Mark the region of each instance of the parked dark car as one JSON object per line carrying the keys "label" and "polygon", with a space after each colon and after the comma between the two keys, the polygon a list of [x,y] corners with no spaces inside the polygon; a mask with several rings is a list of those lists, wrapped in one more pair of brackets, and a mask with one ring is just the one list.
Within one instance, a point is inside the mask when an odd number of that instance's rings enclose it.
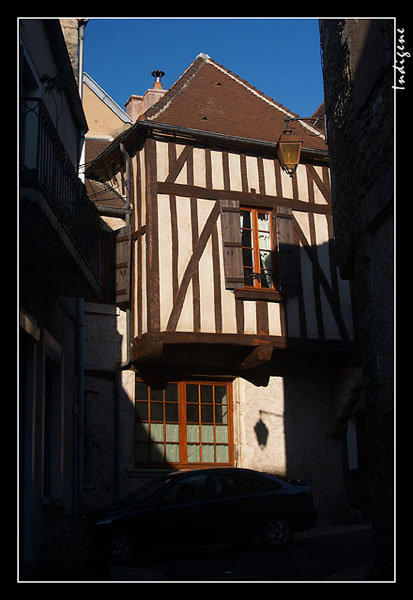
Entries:
{"label": "parked dark car", "polygon": [[136,550],[144,551],[149,548],[192,544],[203,544],[227,542],[238,543],[250,542],[257,539],[270,548],[279,548],[291,543],[294,532],[310,529],[316,524],[316,513],[309,484],[302,481],[291,481],[281,477],[246,469],[228,468],[218,468],[168,474],[165,478],[153,480],[109,509],[102,511],[95,523],[95,529],[101,542],[109,542],[112,559],[121,562],[132,557]]}

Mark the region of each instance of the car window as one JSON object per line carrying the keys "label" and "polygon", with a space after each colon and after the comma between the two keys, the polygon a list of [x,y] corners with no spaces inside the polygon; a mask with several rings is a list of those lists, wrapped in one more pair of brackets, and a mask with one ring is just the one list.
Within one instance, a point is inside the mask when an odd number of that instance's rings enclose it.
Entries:
{"label": "car window", "polygon": [[131,504],[144,502],[146,500],[157,492],[164,487],[166,482],[164,478],[159,479],[155,479],[150,481],[145,484],[135,492],[123,498],[120,502],[122,504]]}
{"label": "car window", "polygon": [[256,481],[246,473],[238,473],[234,472],[228,473],[223,472],[221,473],[215,473],[214,475],[215,493],[216,497],[231,497],[239,495],[251,494],[259,492],[262,492],[262,489]]}
{"label": "car window", "polygon": [[275,479],[273,477],[264,475],[264,474],[255,473],[251,476],[256,479],[256,480],[265,490],[270,491],[276,491],[282,489],[282,485]]}
{"label": "car window", "polygon": [[208,495],[208,479],[206,473],[199,473],[201,474],[192,475],[175,482],[167,489],[163,495],[162,500],[162,505],[170,505],[207,499]]}

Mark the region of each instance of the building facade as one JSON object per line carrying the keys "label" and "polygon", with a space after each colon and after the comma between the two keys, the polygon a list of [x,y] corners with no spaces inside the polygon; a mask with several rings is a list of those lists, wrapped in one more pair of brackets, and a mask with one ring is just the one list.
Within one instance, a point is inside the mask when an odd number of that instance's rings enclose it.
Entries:
{"label": "building facade", "polygon": [[361,353],[365,384],[365,408],[368,449],[370,455],[369,468],[363,474],[370,487],[369,501],[377,550],[377,577],[393,577],[394,509],[394,210],[394,127],[395,89],[402,87],[398,79],[404,60],[403,28],[396,27],[395,19],[362,19],[320,20],[327,126],[332,175],[333,207],[337,244],[337,258],[342,276],[352,282],[357,300]]}
{"label": "building facade", "polygon": [[[294,128],[303,141],[302,161],[293,177],[283,171],[276,156],[277,141],[285,127],[285,117],[297,116],[206,55],[201,53],[169,90],[163,90],[158,71],[156,85],[143,96],[132,96],[126,104],[130,122],[123,116],[123,130],[105,140],[87,139],[89,193],[106,224],[106,280],[103,301],[86,303],[86,435],[89,443],[85,471],[87,501],[95,504],[125,495],[147,480],[166,471],[230,465],[253,468],[311,481],[320,523],[344,521],[348,516],[348,502],[343,473],[346,451],[339,425],[346,411],[359,395],[361,383],[350,284],[340,278],[335,256],[328,153],[317,113],[312,123],[296,122]],[[101,97],[106,109],[116,111],[110,99]],[[95,114],[91,104],[84,107],[89,121]]]}
{"label": "building facade", "polygon": [[81,297],[97,298],[100,294],[100,218],[78,176],[81,142],[87,127],[74,74],[59,21],[52,19],[22,19],[19,23],[19,105],[20,110],[19,237],[19,534],[20,575],[22,579],[30,578],[43,555],[46,543],[54,538],[67,517],[79,503],[82,492],[83,466],[83,353],[82,347],[83,313],[80,302]]}

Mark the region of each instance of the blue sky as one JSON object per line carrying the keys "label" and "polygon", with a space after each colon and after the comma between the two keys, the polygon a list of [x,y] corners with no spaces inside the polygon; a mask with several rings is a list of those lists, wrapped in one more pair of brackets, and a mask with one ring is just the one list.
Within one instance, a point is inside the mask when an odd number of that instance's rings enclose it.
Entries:
{"label": "blue sky", "polygon": [[317,18],[221,18],[95,18],[91,17],[86,27],[84,66],[86,72],[123,108],[130,95],[143,93],[152,86],[154,80],[150,74],[155,69],[164,70],[163,87],[169,89],[200,52],[208,54],[211,58],[247,81],[261,91],[301,116],[311,116],[323,100],[323,91],[318,24]]}

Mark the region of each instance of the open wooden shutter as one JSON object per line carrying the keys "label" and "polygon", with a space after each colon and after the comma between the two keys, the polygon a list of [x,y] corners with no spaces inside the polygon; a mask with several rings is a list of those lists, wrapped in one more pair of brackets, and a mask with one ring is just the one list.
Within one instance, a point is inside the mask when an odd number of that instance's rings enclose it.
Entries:
{"label": "open wooden shutter", "polygon": [[116,269],[115,286],[115,301],[118,306],[130,302],[130,287],[131,255],[131,248],[130,227],[126,226],[116,231],[116,246],[115,255],[116,259],[115,264]]}
{"label": "open wooden shutter", "polygon": [[298,282],[299,254],[299,249],[295,242],[292,209],[283,207],[277,207],[275,213],[274,231],[276,232],[277,250],[277,258],[278,272],[277,281],[280,291],[292,295],[297,293]]}
{"label": "open wooden shutter", "polygon": [[242,251],[240,220],[240,210],[239,201],[235,200],[222,199],[220,202],[221,216],[221,225],[223,245],[224,272],[225,278],[225,289],[236,289],[244,286],[244,281]]}

